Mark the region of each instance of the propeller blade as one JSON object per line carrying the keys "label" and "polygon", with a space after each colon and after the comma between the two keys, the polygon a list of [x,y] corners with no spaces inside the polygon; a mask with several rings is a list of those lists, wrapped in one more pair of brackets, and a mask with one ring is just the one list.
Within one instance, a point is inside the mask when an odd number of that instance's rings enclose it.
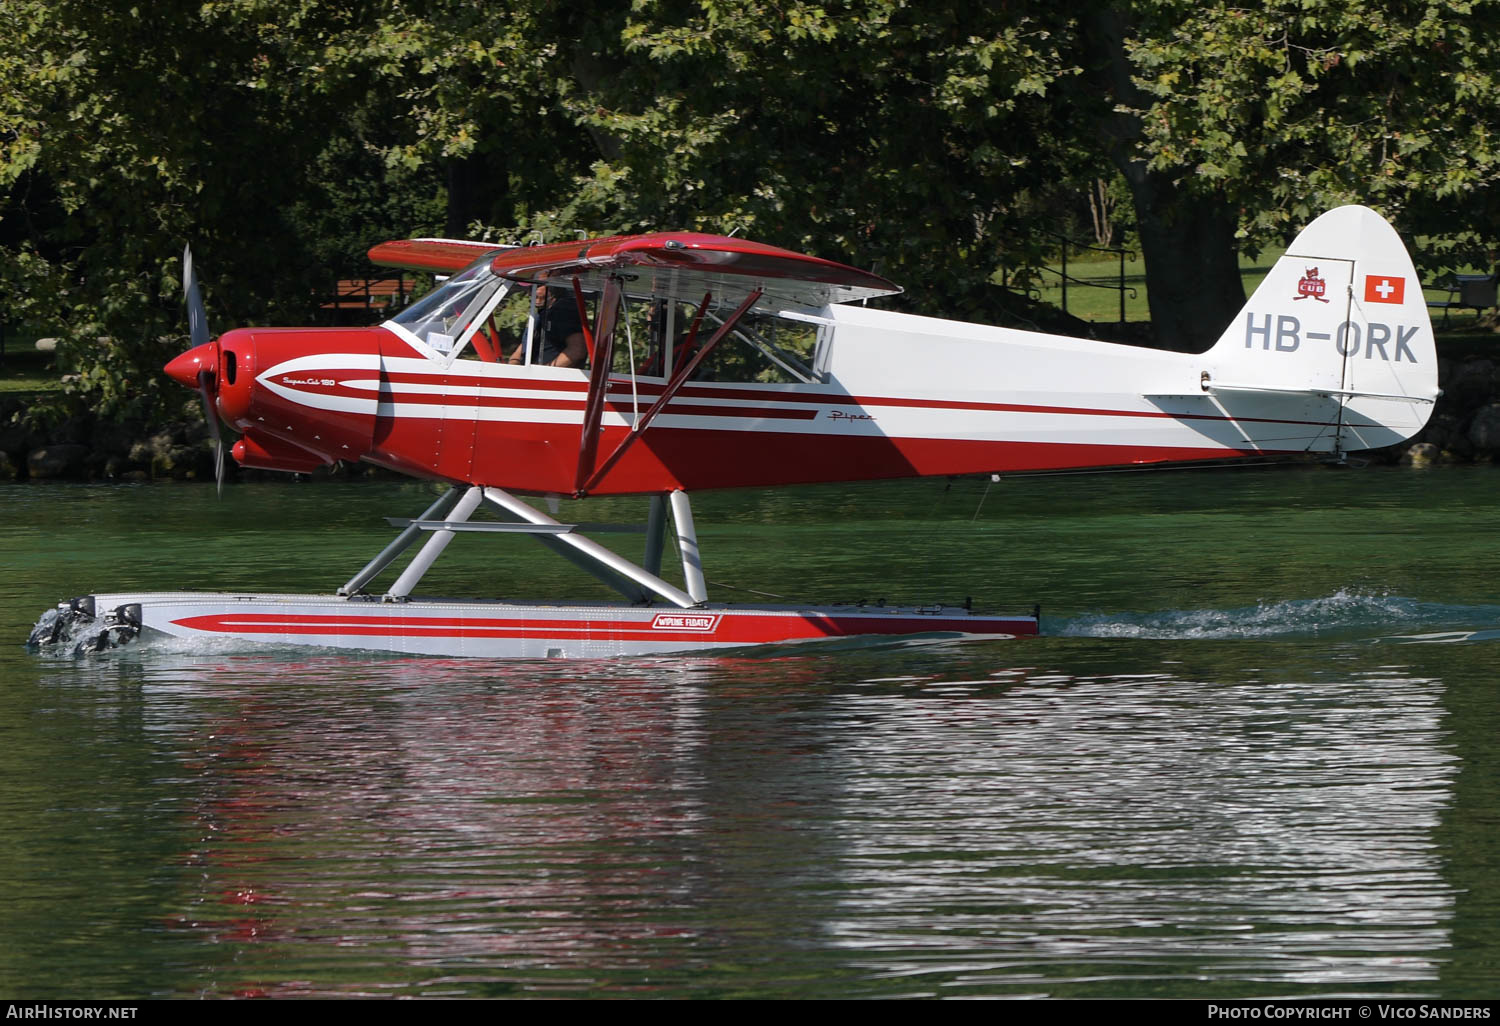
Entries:
{"label": "propeller blade", "polygon": [[199,374],[199,391],[204,403],[205,418],[209,427],[215,451],[215,475],[217,494],[222,497],[225,464],[224,459],[224,446],[213,396],[213,374],[207,370]]}
{"label": "propeller blade", "polygon": [[[192,345],[195,350],[209,342],[209,333],[205,309],[194,270],[190,245],[186,245],[183,257],[183,285]],[[209,427],[215,452],[215,478],[217,495],[222,498],[225,469],[224,446],[214,399],[215,375],[213,371],[205,370],[198,373],[198,388],[204,404],[205,419]]]}
{"label": "propeller blade", "polygon": [[207,343],[209,336],[205,310],[194,271],[190,246],[185,246],[183,261],[183,280],[184,294],[187,307],[191,340],[194,347]]}
{"label": "propeller blade", "polygon": [[[190,367],[203,362],[202,348],[209,343],[209,335],[206,314],[194,269],[190,244],[183,253],[183,285],[193,349],[174,360],[167,368],[169,374],[186,385]],[[220,357],[216,348],[211,369],[200,370],[197,375],[197,387],[203,401],[205,418],[209,428],[215,452],[215,478],[217,495],[222,498],[226,464],[225,451],[215,400],[217,364]]]}

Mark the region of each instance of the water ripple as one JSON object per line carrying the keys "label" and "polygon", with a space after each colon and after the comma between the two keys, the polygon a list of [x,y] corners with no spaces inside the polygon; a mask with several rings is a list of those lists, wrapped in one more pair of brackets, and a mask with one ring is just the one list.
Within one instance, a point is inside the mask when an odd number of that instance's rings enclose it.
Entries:
{"label": "water ripple", "polygon": [[[1322,598],[1271,601],[1241,608],[1176,610],[1138,614],[1090,614],[1047,621],[1045,631],[1059,636],[1191,640],[1325,637],[1401,641],[1486,641],[1500,638],[1500,607],[1429,603],[1394,595],[1341,590]],[[1389,631],[1407,631],[1431,627],[1454,628],[1430,634],[1382,636]]]}

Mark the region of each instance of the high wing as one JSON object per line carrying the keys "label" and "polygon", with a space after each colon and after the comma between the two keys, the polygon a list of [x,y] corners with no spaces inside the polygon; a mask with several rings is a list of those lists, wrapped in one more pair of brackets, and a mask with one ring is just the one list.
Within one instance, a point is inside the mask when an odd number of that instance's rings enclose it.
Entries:
{"label": "high wing", "polygon": [[377,265],[416,271],[436,272],[440,274],[455,272],[464,268],[485,254],[509,248],[491,243],[457,240],[421,238],[419,239],[388,241],[372,247],[368,252],[369,260]]}
{"label": "high wing", "polygon": [[[573,241],[528,247],[497,248],[446,240],[414,240],[381,244],[370,251],[370,259],[377,264],[431,270],[463,271],[450,285],[485,267],[497,278],[521,284],[546,283],[571,290],[578,304],[591,365],[572,493],[582,498],[600,484],[679,392],[717,345],[739,328],[743,318],[753,313],[798,317],[797,311],[820,311],[832,305],[898,293],[901,289],[882,277],[847,265],[743,239],[689,232],[671,232]],[[665,357],[666,379],[649,408],[632,418],[630,430],[609,455],[599,460],[599,437],[612,377],[614,336],[624,296],[681,302],[697,308],[674,365],[669,343]],[[584,314],[585,292],[599,295],[597,316],[590,327]],[[633,366],[627,380],[634,391],[636,372]],[[704,325],[705,313],[718,327]]]}
{"label": "high wing", "polygon": [[690,232],[663,232],[500,249],[490,244],[424,239],[383,243],[371,249],[368,256],[376,264],[420,270],[453,271],[463,268],[488,251],[496,251],[490,269],[497,275],[521,282],[557,281],[569,283],[576,278],[583,291],[602,292],[607,277],[618,275],[627,294],[697,303],[707,291],[720,300],[741,299],[758,290],[761,294],[756,306],[762,309],[790,307],[815,308],[899,293],[902,289],[880,276],[853,267],[744,239]]}

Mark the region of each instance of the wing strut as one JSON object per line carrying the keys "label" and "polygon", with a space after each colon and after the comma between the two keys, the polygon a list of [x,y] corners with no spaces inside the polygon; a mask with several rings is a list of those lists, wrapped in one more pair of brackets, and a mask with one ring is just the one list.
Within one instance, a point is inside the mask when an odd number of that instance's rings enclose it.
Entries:
{"label": "wing strut", "polygon": [[596,459],[600,426],[612,363],[612,351],[621,289],[619,276],[609,275],[600,302],[594,334],[590,381],[579,445],[579,459],[575,477],[575,494],[581,495],[584,483],[593,469]]}
{"label": "wing strut", "polygon": [[575,275],[572,279],[572,287],[580,323],[590,359],[593,360],[595,349],[595,335],[589,324],[585,300],[579,277]]}
{"label": "wing strut", "polygon": [[[657,415],[662,411],[707,356],[734,328],[745,314],[762,297],[763,289],[751,291],[740,305],[718,328],[708,340],[694,351],[692,357],[679,365],[661,394],[648,410],[636,421],[631,430],[599,468],[585,478],[586,470],[581,450],[578,476],[574,494],[578,499],[586,496],[618,462],[634,442],[643,435]],[[691,349],[703,314],[711,299],[711,294],[706,294],[693,323],[692,333],[684,345],[684,351]],[[588,468],[593,469],[594,453],[591,448],[588,454]],[[594,429],[589,435],[597,445],[597,417]],[[591,381],[590,404],[594,400]],[[589,432],[586,412],[585,432]]]}

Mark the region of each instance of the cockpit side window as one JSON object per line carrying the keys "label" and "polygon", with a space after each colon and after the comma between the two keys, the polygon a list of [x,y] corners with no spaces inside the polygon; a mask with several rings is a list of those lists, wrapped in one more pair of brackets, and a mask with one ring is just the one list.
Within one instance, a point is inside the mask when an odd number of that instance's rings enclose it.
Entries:
{"label": "cockpit side window", "polygon": [[484,323],[489,314],[509,289],[509,283],[489,271],[490,257],[485,257],[451,277],[432,292],[398,314],[390,321],[440,354],[450,354],[463,347]]}
{"label": "cockpit side window", "polygon": [[[733,383],[804,383],[819,379],[811,368],[818,336],[816,327],[774,317],[750,314],[737,323],[729,337],[723,340],[692,373],[693,380]],[[637,372],[645,376],[663,376],[665,367],[677,367],[690,360],[723,323],[733,304],[706,309],[695,330],[696,306],[655,300],[640,304],[642,321],[637,338],[643,345],[644,357],[635,361]],[[618,360],[622,339],[616,338],[616,371],[623,370]]]}
{"label": "cockpit side window", "polygon": [[465,360],[496,364],[522,364],[525,351],[524,342],[529,322],[531,290],[508,280],[506,286],[481,313],[481,323],[467,338],[467,344],[460,342],[451,355],[450,360]]}

